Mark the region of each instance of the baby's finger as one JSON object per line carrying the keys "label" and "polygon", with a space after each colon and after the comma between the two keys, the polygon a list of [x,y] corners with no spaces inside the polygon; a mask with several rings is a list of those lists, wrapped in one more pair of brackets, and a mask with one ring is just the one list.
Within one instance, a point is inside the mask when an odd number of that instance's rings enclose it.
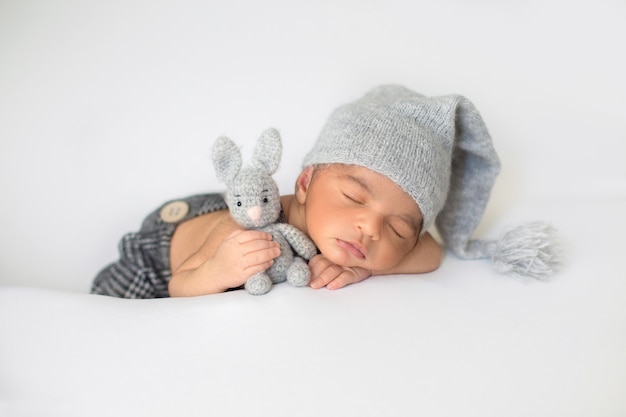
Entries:
{"label": "baby's finger", "polygon": [[269,233],[260,231],[252,230],[243,230],[245,231],[240,231],[236,235],[237,242],[243,244],[252,241],[256,240],[271,241],[273,236]]}
{"label": "baby's finger", "polygon": [[275,257],[280,254],[280,247],[279,243],[271,240],[254,239],[240,244],[242,249],[244,256],[258,251],[262,251],[269,250],[276,253]]}
{"label": "baby's finger", "polygon": [[245,262],[249,265],[254,265],[263,264],[270,260],[277,258],[281,254],[280,247],[276,242],[266,242],[258,241],[247,245],[250,246],[257,246],[257,248],[253,250],[250,250],[246,253],[244,255]]}
{"label": "baby's finger", "polygon": [[326,285],[326,288],[329,290],[337,290],[342,288],[346,286],[348,284],[338,278],[336,278],[336,279],[330,282]]}
{"label": "baby's finger", "polygon": [[262,272],[268,269],[273,265],[274,261],[275,260],[271,259],[264,262],[250,265],[248,266],[244,269],[246,276],[250,277],[260,272]]}
{"label": "baby's finger", "polygon": [[326,286],[331,282],[337,278],[345,270],[341,266],[334,264],[330,264],[328,265],[323,265],[323,269],[313,270],[316,268],[312,268],[312,274],[313,278],[310,284],[311,288],[317,289]]}
{"label": "baby's finger", "polygon": [[317,276],[321,274],[330,266],[334,264],[331,262],[322,255],[316,255],[309,261],[308,265],[311,271],[312,278],[316,278]]}
{"label": "baby's finger", "polygon": [[344,287],[355,282],[356,282],[354,273],[351,271],[345,271],[331,281],[325,287],[330,290],[336,290]]}

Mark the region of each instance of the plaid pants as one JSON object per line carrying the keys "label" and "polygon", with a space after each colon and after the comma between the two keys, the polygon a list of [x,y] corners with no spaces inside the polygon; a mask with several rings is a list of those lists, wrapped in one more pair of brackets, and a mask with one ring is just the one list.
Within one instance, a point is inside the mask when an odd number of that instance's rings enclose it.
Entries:
{"label": "plaid pants", "polygon": [[144,221],[139,231],[124,235],[119,244],[120,257],[118,261],[111,264],[102,270],[95,278],[90,293],[126,298],[160,298],[169,296],[168,285],[171,275],[169,255],[172,236],[177,225],[196,216],[228,208],[221,194],[204,194],[168,202],[150,214]]}

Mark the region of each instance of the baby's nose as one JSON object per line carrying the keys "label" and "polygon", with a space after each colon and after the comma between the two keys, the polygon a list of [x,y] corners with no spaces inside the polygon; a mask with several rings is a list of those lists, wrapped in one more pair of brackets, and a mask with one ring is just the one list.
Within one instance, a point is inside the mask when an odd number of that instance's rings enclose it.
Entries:
{"label": "baby's nose", "polygon": [[259,206],[253,206],[247,210],[248,217],[253,221],[257,222],[260,218],[262,213],[262,208]]}
{"label": "baby's nose", "polygon": [[380,237],[383,219],[379,216],[374,214],[370,214],[372,215],[364,216],[358,219],[357,223],[357,227],[367,236],[373,240],[378,240]]}

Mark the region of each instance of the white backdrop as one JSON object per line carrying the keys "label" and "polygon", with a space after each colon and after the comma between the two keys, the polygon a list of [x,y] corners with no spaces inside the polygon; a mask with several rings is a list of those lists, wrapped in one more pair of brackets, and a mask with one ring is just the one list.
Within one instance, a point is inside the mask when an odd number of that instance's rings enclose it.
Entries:
{"label": "white backdrop", "polygon": [[[493,1],[337,0],[296,1],[0,0],[0,416],[245,415],[266,411],[278,416],[544,416],[613,417],[626,415],[626,275],[623,264],[626,228],[626,105],[626,2],[619,0],[497,2]],[[465,262],[448,255],[439,271],[421,277],[376,277],[336,292],[278,286],[263,298],[239,292],[189,299],[131,301],[86,295],[94,274],[117,257],[117,242],[124,233],[137,229],[146,214],[166,200],[195,193],[221,190],[210,163],[210,146],[223,133],[242,145],[247,158],[258,135],[270,125],[280,129],[284,140],[283,164],[276,177],[284,194],[290,192],[301,162],[332,109],[381,83],[400,83],[427,95],[464,94],[476,104],[490,129],[504,167],[478,235],[491,236],[520,221],[542,219],[554,223],[564,238],[567,264],[551,283],[525,283],[493,273],[486,262]]]}

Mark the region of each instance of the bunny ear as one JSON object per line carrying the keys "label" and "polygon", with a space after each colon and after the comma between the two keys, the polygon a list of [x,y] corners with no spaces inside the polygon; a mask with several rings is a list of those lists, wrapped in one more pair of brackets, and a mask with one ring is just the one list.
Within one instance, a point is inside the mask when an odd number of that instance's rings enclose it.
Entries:
{"label": "bunny ear", "polygon": [[255,148],[253,156],[253,165],[271,175],[273,175],[277,170],[280,162],[282,151],[282,146],[280,134],[275,128],[268,128],[260,137]]}
{"label": "bunny ear", "polygon": [[212,156],[214,165],[218,179],[228,185],[232,182],[239,172],[242,165],[242,158],[240,150],[234,142],[228,138],[224,137],[219,137],[214,143],[212,151]]}

